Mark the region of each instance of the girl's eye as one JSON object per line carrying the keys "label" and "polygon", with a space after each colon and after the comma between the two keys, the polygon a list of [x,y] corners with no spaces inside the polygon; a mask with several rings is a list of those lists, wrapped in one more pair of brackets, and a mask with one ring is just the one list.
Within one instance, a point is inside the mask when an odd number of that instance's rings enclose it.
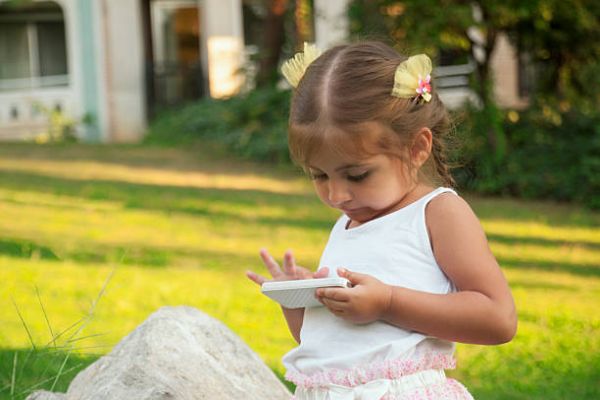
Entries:
{"label": "girl's eye", "polygon": [[349,181],[354,182],[358,182],[362,181],[369,176],[370,172],[368,171],[358,175],[348,175],[347,178]]}
{"label": "girl's eye", "polygon": [[327,175],[322,173],[313,173],[312,171],[309,175],[311,180],[322,180],[327,178]]}

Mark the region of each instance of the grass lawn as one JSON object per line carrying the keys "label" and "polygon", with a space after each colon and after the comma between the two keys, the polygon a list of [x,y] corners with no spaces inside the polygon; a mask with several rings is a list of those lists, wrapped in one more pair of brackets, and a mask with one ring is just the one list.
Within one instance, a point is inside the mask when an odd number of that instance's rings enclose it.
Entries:
{"label": "grass lawn", "polygon": [[[75,373],[106,352],[150,314],[163,305],[192,305],[224,322],[244,340],[280,376],[284,372],[279,358],[294,345],[276,305],[263,296],[243,274],[247,268],[264,272],[257,253],[264,246],[277,255],[292,247],[300,264],[315,267],[337,213],[320,205],[306,180],[296,174],[238,161],[219,161],[201,151],[130,146],[43,146],[4,144],[0,147],[0,344],[0,399],[22,399],[34,386],[64,391]],[[493,347],[458,345],[458,370],[450,374],[464,382],[478,399],[599,399],[600,391],[600,215],[575,206],[466,196],[480,217],[494,251],[509,279],[518,307],[520,321],[518,334],[511,344]]]}

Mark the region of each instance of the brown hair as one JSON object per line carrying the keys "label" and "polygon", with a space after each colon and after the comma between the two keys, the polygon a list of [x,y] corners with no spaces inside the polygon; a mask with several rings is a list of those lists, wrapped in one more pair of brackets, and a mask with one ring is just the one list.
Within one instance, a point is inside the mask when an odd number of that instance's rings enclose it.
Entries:
{"label": "brown hair", "polygon": [[[452,187],[454,182],[446,162],[444,139],[451,129],[450,117],[434,89],[430,102],[424,102],[416,98],[398,98],[391,95],[396,67],[407,58],[385,44],[378,42],[361,42],[348,45],[337,46],[325,52],[309,66],[294,92],[290,111],[288,136],[290,153],[295,162],[303,166],[307,164],[314,151],[324,145],[330,145],[333,150],[343,153],[368,155],[380,153],[402,157],[418,132],[425,126],[433,133],[432,153],[425,165],[425,177]],[[376,135],[364,129],[365,123],[379,122],[385,128],[385,132]]]}

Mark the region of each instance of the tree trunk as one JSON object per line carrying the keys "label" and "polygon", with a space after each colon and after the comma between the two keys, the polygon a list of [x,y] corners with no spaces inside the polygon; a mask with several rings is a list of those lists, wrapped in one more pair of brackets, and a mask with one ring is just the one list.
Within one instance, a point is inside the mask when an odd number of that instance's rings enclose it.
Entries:
{"label": "tree trunk", "polygon": [[311,1],[309,0],[295,0],[295,9],[294,14],[296,33],[296,50],[301,50],[304,42],[313,42],[315,41],[312,14],[313,16]]}
{"label": "tree trunk", "polygon": [[257,76],[257,87],[267,86],[276,82],[278,64],[285,38],[284,24],[285,20],[285,15],[288,5],[288,0],[267,0],[267,8],[268,12],[265,20],[264,37],[263,41],[262,52],[259,63],[259,70]]}

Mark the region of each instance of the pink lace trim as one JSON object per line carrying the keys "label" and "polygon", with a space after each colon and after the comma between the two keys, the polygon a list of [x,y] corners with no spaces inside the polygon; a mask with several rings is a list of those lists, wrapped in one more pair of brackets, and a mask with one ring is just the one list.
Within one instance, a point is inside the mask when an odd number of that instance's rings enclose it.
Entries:
{"label": "pink lace trim", "polygon": [[446,381],[435,385],[419,388],[409,393],[397,395],[385,395],[379,400],[474,400],[472,396],[462,384],[453,379],[446,379]]}
{"label": "pink lace trim", "polygon": [[[409,393],[397,394],[386,394],[379,400],[474,400],[472,396],[464,386],[459,382],[453,379],[448,378],[443,382],[435,385],[419,388]],[[295,395],[289,400],[300,400]]]}
{"label": "pink lace trim", "polygon": [[433,354],[429,354],[418,360],[402,359],[381,361],[347,370],[337,369],[331,369],[308,375],[295,372],[287,372],[285,378],[299,387],[309,388],[324,387],[330,384],[342,385],[352,387],[359,385],[378,379],[395,379],[421,371],[432,369],[452,369],[456,368],[456,361],[451,355]]}

